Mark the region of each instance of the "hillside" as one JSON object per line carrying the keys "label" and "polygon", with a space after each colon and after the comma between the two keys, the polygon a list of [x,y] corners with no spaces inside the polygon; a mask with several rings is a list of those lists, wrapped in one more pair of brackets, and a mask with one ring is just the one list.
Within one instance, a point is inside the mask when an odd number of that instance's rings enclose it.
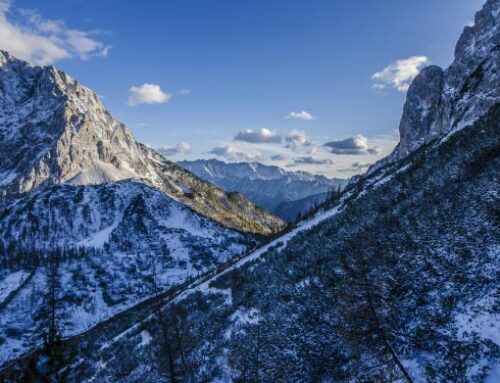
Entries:
{"label": "hillside", "polygon": [[123,181],[111,184],[80,186],[62,185],[29,194],[4,211],[0,218],[0,288],[17,284],[8,289],[15,295],[0,302],[0,341],[2,348],[0,364],[42,343],[42,329],[45,325],[51,264],[57,262],[57,292],[62,302],[58,305],[59,331],[61,336],[78,334],[133,305],[155,295],[157,290],[167,290],[238,255],[257,242],[254,238],[234,232],[196,213],[179,203],[172,200],[160,191],[138,182]]}
{"label": "hillside", "polygon": [[[354,177],[330,205],[253,250],[253,237],[227,229],[168,197],[165,193],[141,182],[126,181],[110,184],[81,186],[63,185],[27,194],[0,215],[0,233],[14,243],[5,245],[9,271],[0,284],[0,346],[5,350],[0,380],[8,382],[47,380],[74,382],[201,382],[494,383],[500,379],[500,234],[500,56],[500,0],[487,0],[471,27],[466,27],[458,42],[453,63],[445,70],[435,66],[424,68],[409,87],[401,119],[399,145],[391,155],[372,166],[365,175]],[[165,275],[182,270],[182,277],[171,285]],[[66,249],[65,240],[80,244],[79,249]],[[90,318],[84,327],[76,317]],[[47,219],[42,221],[37,217],[48,210]],[[20,250],[18,243],[35,244]],[[104,311],[106,320],[96,320]],[[54,250],[42,250],[46,243]],[[187,278],[194,269],[198,275]]]}

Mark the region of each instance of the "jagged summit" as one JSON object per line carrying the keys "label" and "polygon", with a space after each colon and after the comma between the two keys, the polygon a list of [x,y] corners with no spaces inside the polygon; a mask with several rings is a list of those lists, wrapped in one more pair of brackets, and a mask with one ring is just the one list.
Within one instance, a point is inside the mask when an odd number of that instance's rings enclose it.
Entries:
{"label": "jagged summit", "polygon": [[238,195],[228,194],[179,167],[145,145],[138,143],[125,125],[114,119],[101,103],[96,93],[80,84],[76,80],[52,66],[40,67],[15,58],[6,52],[2,52],[0,71],[0,186],[2,193],[12,198],[29,191],[62,183],[69,183],[77,185],[106,183],[126,179],[138,179],[161,190],[170,197],[187,205],[196,211],[234,229],[267,235],[280,230],[285,226],[283,222]]}
{"label": "jagged summit", "polygon": [[466,26],[457,43],[453,62],[445,71],[436,66],[425,67],[414,80],[408,91],[405,105],[399,128],[400,134],[400,143],[390,157],[379,163],[376,167],[404,157],[422,145],[439,136],[471,124],[484,114],[496,103],[500,101],[500,78],[498,73],[500,60],[500,0],[488,0],[481,10],[475,16],[474,26]]}
{"label": "jagged summit", "polygon": [[0,51],[0,65],[3,65],[12,59],[12,57],[7,51],[1,50]]}
{"label": "jagged summit", "polygon": [[195,173],[203,173],[206,177],[223,178],[229,177],[246,178],[253,180],[274,180],[286,178],[289,181],[315,181],[319,180],[327,182],[329,179],[321,175],[312,174],[305,171],[287,171],[277,166],[267,165],[257,162],[245,162],[229,163],[215,159],[199,159],[192,161],[182,161],[178,162],[181,166],[185,166]]}

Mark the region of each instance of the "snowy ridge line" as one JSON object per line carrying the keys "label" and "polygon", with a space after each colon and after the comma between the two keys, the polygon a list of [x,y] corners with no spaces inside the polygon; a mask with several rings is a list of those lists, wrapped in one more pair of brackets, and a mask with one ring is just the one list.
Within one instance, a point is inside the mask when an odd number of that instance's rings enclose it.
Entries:
{"label": "snowy ridge line", "polygon": [[312,228],[325,220],[334,216],[341,210],[339,208],[340,204],[323,213],[319,213],[313,218],[306,222],[302,222],[299,226],[266,244],[252,253],[236,261],[231,265],[204,281],[197,285],[192,287],[188,287],[170,302],[168,303],[176,303],[190,295],[199,291],[207,291],[211,282],[220,277],[240,267],[249,262],[256,260],[266,253],[271,247],[275,246],[279,243],[287,244],[287,242],[301,232]]}
{"label": "snowy ridge line", "polygon": [[[301,222],[298,226],[248,254],[242,256],[229,262],[229,265],[221,270],[213,270],[206,273],[195,280],[178,286],[166,296],[162,292],[163,297],[158,296],[149,299],[151,300],[156,298],[160,301],[166,298],[170,298],[166,302],[160,303],[160,307],[179,302],[194,293],[201,291],[207,291],[211,282],[231,271],[242,266],[247,263],[257,259],[268,251],[272,247],[280,243],[286,244],[291,239],[301,232],[312,228],[327,219],[332,217],[338,213],[345,200],[345,197],[341,199],[337,205],[330,209],[322,212],[318,212],[311,220]],[[117,341],[135,330],[144,322],[152,320],[157,313],[155,311],[148,316],[135,323],[116,335],[108,342],[101,346],[101,351],[111,346]],[[78,339],[98,329],[104,322],[102,322],[93,328],[82,334],[72,337],[66,340],[73,340]],[[113,317],[109,318],[106,322],[110,322],[119,315],[125,313],[123,312]]]}

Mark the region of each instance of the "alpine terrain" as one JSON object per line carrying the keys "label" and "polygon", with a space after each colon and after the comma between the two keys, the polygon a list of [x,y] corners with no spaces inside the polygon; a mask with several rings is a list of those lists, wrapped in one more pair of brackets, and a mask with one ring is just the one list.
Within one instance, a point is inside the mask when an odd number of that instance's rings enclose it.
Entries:
{"label": "alpine terrain", "polygon": [[293,222],[301,214],[305,213],[328,199],[332,191],[336,191],[345,186],[346,181],[342,179],[332,179],[302,171],[292,172],[286,171],[276,166],[263,165],[257,162],[226,163],[215,159],[208,160],[181,161],[177,164],[204,179],[216,185],[229,192],[237,191],[242,193],[256,204],[275,214],[286,221]]}
{"label": "alpine terrain", "polygon": [[[312,215],[260,244],[249,233],[275,233],[283,227],[280,221],[246,201],[247,211],[237,210],[232,200],[219,199],[220,205],[210,205],[201,190],[228,195],[130,139],[121,126],[97,123],[96,116],[110,118],[106,113],[85,113],[85,90],[66,79],[64,96],[73,109],[63,108],[64,125],[50,112],[60,90],[49,91],[50,97],[29,86],[44,70],[65,77],[52,69],[32,68],[5,55],[2,74],[2,159],[6,206],[0,215],[0,233],[3,240],[0,291],[0,380],[7,382],[195,382],[492,383],[500,381],[500,64],[500,0],[488,0],[457,42],[453,63],[445,70],[433,65],[423,69],[409,87],[400,125],[400,142],[392,154],[372,166],[365,175],[352,178],[339,195],[335,193]],[[91,126],[102,125],[108,141],[100,141]],[[83,150],[90,162],[74,161]],[[74,144],[75,132],[90,130]],[[248,210],[260,219],[252,227]],[[86,150],[85,141],[103,143]],[[118,151],[128,142],[127,156]],[[27,110],[41,104],[38,114]],[[14,157],[19,149],[25,151],[26,156]],[[128,181],[130,173],[144,175]]]}
{"label": "alpine terrain", "polygon": [[37,67],[16,59],[2,50],[0,57],[1,108],[0,113],[0,185],[4,198],[8,201],[30,191],[62,183],[77,185],[97,184],[127,179],[138,179],[164,192],[167,196],[188,206],[195,211],[233,229],[264,235],[277,232],[283,228],[283,223],[263,210],[256,207],[238,193],[226,193],[179,167],[148,147],[136,142],[130,131],[106,111],[95,93],[64,73],[53,67]]}
{"label": "alpine terrain", "polygon": [[143,301],[153,298],[159,291],[165,291],[242,254],[265,238],[283,229],[286,223],[247,200],[241,193],[227,193],[169,161],[148,147],[136,142],[129,130],[106,111],[95,93],[53,67],[37,67],[17,59],[4,51],[0,52],[0,365],[4,364],[22,354],[63,337],[79,334]]}

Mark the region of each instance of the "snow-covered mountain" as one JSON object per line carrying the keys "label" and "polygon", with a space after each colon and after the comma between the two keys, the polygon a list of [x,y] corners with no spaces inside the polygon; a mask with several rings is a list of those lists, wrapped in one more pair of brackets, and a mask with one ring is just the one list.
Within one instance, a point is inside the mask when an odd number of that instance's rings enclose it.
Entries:
{"label": "snow-covered mountain", "polygon": [[81,333],[114,315],[184,283],[195,275],[212,270],[253,247],[261,236],[272,234],[284,228],[285,222],[256,206],[240,193],[228,193],[167,160],[161,155],[136,141],[129,130],[106,111],[95,93],[53,67],[32,66],[0,50],[0,364],[38,347],[46,335],[48,296],[57,287],[58,336],[64,337]]}
{"label": "snow-covered mountain", "polygon": [[285,226],[279,219],[256,207],[239,194],[226,193],[179,167],[148,147],[136,142],[130,131],[107,112],[101,103],[96,93],[81,85],[74,79],[53,67],[37,67],[16,59],[6,52],[0,51],[0,187],[4,196],[8,199],[16,198],[20,194],[44,187],[65,183],[77,185],[96,184],[127,179],[137,179],[161,190],[171,198],[188,206],[197,212],[233,229],[260,234],[269,234],[280,230]]}
{"label": "snow-covered mountain", "polygon": [[[500,0],[489,0],[475,18],[476,26],[465,30],[458,45],[472,41],[464,51],[458,47],[453,69],[480,56],[486,64],[479,79],[464,69],[447,83],[446,93],[457,95],[436,131],[421,121],[433,110],[440,110],[441,101],[422,90],[419,98],[433,101],[420,115],[414,104],[414,86],[435,69],[427,69],[411,86],[402,119],[401,143],[394,155],[372,167],[366,175],[352,179],[333,206],[238,260],[156,299],[131,307],[125,315],[117,315],[90,330],[17,359],[0,370],[0,378],[7,382],[26,381],[48,373],[70,382],[285,382],[494,383],[500,378],[500,311],[498,285],[500,278],[500,98],[493,84],[498,84],[498,61]],[[40,293],[12,294],[30,278],[25,269],[3,279],[0,296],[10,296],[0,310],[9,310],[10,316],[0,316],[4,328],[0,342],[12,349],[27,346],[32,338],[23,338],[23,329],[5,319],[13,315],[29,317],[27,309]],[[20,213],[29,221],[30,202],[18,213],[13,212],[10,226],[15,233],[26,224],[15,219]],[[59,305],[78,305],[78,294],[58,295]],[[107,286],[106,281],[94,283],[84,281],[81,286]],[[63,329],[66,324],[64,316],[56,320]],[[74,313],[60,308],[57,312]],[[462,93],[464,81],[469,84]]]}
{"label": "snow-covered mountain", "polygon": [[[165,299],[163,311],[150,311],[137,318],[115,318],[110,324],[64,344],[66,357],[58,360],[68,381],[96,381],[155,382],[163,379],[181,382],[216,381],[246,381],[430,382],[494,382],[498,377],[500,358],[498,291],[500,244],[499,196],[500,184],[500,105],[495,88],[484,94],[486,83],[498,83],[498,72],[484,68],[481,85],[469,87],[438,130],[431,130],[413,111],[415,88],[436,68],[430,68],[417,78],[410,89],[402,120],[400,152],[350,182],[335,205],[231,266],[208,278],[201,279]],[[500,0],[489,0],[476,18],[476,28],[498,44]],[[493,64],[497,53],[487,39],[479,38],[466,50],[457,49],[456,63],[486,52],[482,62]],[[19,376],[20,371],[29,371],[29,360],[23,360],[4,371],[4,376]],[[427,111],[439,109],[440,102],[422,90],[421,99],[433,100]],[[458,46],[475,30],[466,29]],[[460,90],[447,88],[448,94],[459,94]],[[469,77],[469,71],[463,71],[462,76]]]}
{"label": "snow-covered mountain", "polygon": [[154,278],[160,291],[167,290],[240,254],[256,243],[251,237],[235,232],[216,223],[168,197],[164,193],[145,184],[133,181],[82,186],[64,185],[56,186],[29,194],[2,212],[0,222],[0,291],[18,283],[0,301],[0,337],[2,348],[0,364],[42,343],[40,328],[43,324],[43,317],[47,284],[47,263],[55,254],[58,258],[58,294],[61,300],[57,315],[62,319],[58,330],[62,336],[79,334],[111,316],[155,294]]}
{"label": "snow-covered mountain", "polygon": [[[307,198],[315,195],[314,202],[321,203],[327,197],[327,193],[332,190],[342,189],[346,185],[346,180],[340,179],[332,179],[319,175],[315,175],[304,171],[290,172],[275,166],[264,165],[257,162],[228,163],[214,159],[208,160],[181,161],[177,164],[187,169],[202,178],[218,186],[227,191],[237,191],[242,193],[258,205],[277,215],[287,221],[293,221],[298,213],[302,211],[300,205],[309,206],[307,201],[311,202],[311,198]],[[292,211],[287,211],[283,206],[289,206]],[[299,201],[303,200],[304,204]]]}
{"label": "snow-covered mountain", "polygon": [[38,249],[82,247],[105,248],[109,252],[150,252],[156,254],[171,254],[176,257],[190,257],[189,246],[208,250],[214,243],[231,250],[231,242],[237,243],[247,237],[224,227],[207,218],[196,213],[184,205],[171,199],[162,192],[142,183],[127,180],[99,185],[75,186],[66,184],[44,189],[30,194],[20,199],[2,212],[0,223],[0,246],[9,258],[9,249]]}

